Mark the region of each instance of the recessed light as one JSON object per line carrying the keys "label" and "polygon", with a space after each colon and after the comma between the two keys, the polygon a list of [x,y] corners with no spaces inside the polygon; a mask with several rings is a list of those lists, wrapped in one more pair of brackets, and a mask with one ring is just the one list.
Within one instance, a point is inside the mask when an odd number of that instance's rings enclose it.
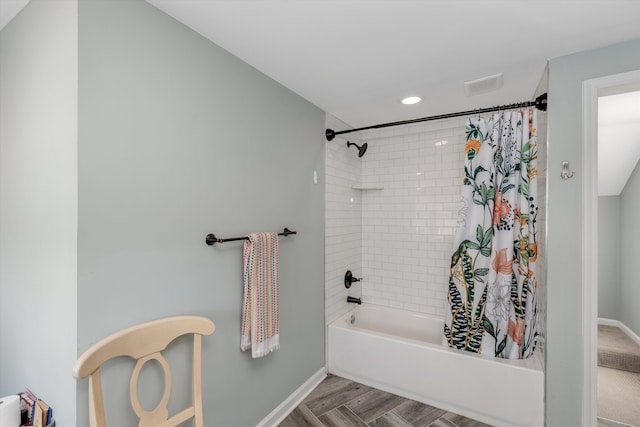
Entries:
{"label": "recessed light", "polygon": [[410,96],[405,98],[404,97],[401,102],[406,105],[410,105],[418,103],[421,101],[421,98],[417,96]]}
{"label": "recessed light", "polygon": [[448,141],[446,140],[440,140],[442,141],[438,141],[433,145],[438,146],[442,146],[448,144]]}

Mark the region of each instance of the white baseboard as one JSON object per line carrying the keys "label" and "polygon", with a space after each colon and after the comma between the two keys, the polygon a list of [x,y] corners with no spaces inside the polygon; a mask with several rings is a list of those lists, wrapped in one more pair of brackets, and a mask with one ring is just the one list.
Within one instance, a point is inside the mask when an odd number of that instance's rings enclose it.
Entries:
{"label": "white baseboard", "polygon": [[280,423],[313,391],[326,377],[326,368],[324,367],[316,372],[299,387],[292,394],[261,421],[255,427],[272,427],[276,426]]}
{"label": "white baseboard", "polygon": [[617,327],[620,329],[633,341],[640,346],[640,337],[624,324],[618,320],[602,318],[598,318],[598,325],[613,326]]}

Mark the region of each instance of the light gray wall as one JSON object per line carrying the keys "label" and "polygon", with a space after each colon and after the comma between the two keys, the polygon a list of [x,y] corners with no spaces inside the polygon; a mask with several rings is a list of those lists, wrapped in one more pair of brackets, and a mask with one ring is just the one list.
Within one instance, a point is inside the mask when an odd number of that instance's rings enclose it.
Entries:
{"label": "light gray wall", "polygon": [[620,196],[599,196],[598,201],[598,318],[619,320],[620,298],[621,253],[620,248],[621,240],[621,225]]}
{"label": "light gray wall", "polygon": [[[210,317],[218,326],[214,335],[203,340],[203,389],[206,426],[248,427],[261,420],[324,364],[324,112],[143,1],[79,1],[79,142],[78,345],[80,353],[108,334],[133,324],[175,314],[196,314]],[[208,232],[223,237],[240,236],[252,231],[281,231],[285,226],[298,231],[298,235],[280,239],[280,282],[281,349],[257,361],[239,350],[242,292],[242,241],[208,247],[203,241]],[[114,400],[116,425],[132,425],[131,412],[122,396]],[[87,425],[86,380],[79,385],[78,426]],[[131,369],[123,360],[112,365],[117,376]],[[313,170],[318,171],[318,185],[313,183]],[[109,389],[116,387],[116,381],[104,385]],[[178,366],[176,375],[186,367]]]}
{"label": "light gray wall", "polygon": [[638,226],[638,212],[640,212],[640,163],[639,161],[620,195],[621,239],[620,238],[621,267],[620,292],[620,321],[632,330],[635,334],[640,335],[640,314],[636,303],[640,300],[640,281],[638,280],[637,255],[638,242],[640,242],[640,226]]}
{"label": "light gray wall", "polygon": [[71,371],[76,355],[77,233],[77,2],[73,0],[32,0],[0,34],[0,396],[16,393],[28,387],[55,409],[55,416],[59,426],[75,426],[75,383]]}
{"label": "light gray wall", "polygon": [[[538,199],[538,214],[536,222],[538,237],[538,257],[536,263],[537,288],[536,295],[536,301],[538,313],[538,332],[540,336],[535,352],[540,352],[542,362],[546,365],[546,334],[547,324],[546,320],[547,296],[547,240],[547,174],[548,138],[548,112],[537,110],[537,136],[538,152],[537,165],[538,173],[537,177]],[[547,63],[533,97],[534,99],[543,94],[548,92],[549,86],[549,72]]]}
{"label": "light gray wall", "polygon": [[[548,117],[549,121],[548,234],[547,370],[546,381],[547,425],[551,427],[579,425],[582,413],[581,408],[584,381],[583,372],[581,250],[582,243],[580,213],[582,206],[581,174],[592,172],[583,170],[581,163],[582,155],[582,84],[584,80],[640,69],[640,39],[607,47],[557,58],[550,61]],[[561,160],[570,160],[575,175],[573,179],[564,181],[560,178]]]}

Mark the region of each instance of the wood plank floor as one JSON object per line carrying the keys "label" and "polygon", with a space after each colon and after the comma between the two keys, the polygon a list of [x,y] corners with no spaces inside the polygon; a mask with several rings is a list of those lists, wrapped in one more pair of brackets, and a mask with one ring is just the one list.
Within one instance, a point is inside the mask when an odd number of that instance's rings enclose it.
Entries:
{"label": "wood plank floor", "polygon": [[379,390],[337,376],[329,375],[278,427],[437,427],[492,427],[483,423],[443,410]]}

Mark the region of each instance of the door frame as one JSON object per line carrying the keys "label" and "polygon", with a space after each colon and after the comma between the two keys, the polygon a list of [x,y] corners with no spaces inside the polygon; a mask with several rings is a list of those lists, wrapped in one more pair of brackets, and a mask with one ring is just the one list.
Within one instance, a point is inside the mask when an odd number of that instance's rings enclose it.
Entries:
{"label": "door frame", "polygon": [[584,343],[583,360],[584,379],[583,388],[583,426],[596,426],[597,420],[597,336],[598,314],[598,152],[598,97],[640,90],[640,70],[637,70],[583,81],[582,130],[583,139],[582,152],[582,255],[582,281],[583,285],[582,318]]}

